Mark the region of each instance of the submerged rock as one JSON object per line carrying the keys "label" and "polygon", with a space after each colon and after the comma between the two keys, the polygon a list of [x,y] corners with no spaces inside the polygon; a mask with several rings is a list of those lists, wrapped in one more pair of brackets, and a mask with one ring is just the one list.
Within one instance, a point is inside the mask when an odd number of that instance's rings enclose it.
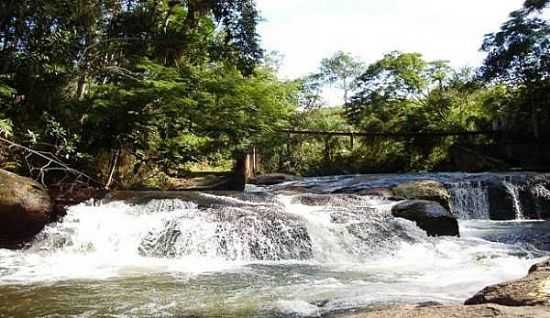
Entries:
{"label": "submerged rock", "polygon": [[365,198],[358,195],[350,194],[304,194],[293,197],[293,203],[302,204],[308,206],[327,206],[338,207],[359,206],[365,203]]}
{"label": "submerged rock", "polygon": [[140,254],[144,256],[173,258],[190,255],[198,255],[212,257],[223,257],[228,260],[268,260],[272,261],[285,260],[301,260],[310,259],[313,255],[311,239],[301,219],[284,214],[275,206],[264,206],[256,205],[248,207],[228,207],[209,209],[199,209],[195,206],[175,213],[172,219],[166,220],[162,226],[151,231],[144,237],[138,249]]}
{"label": "submerged rock", "polygon": [[446,209],[450,210],[450,195],[448,191],[443,184],[439,182],[431,180],[423,180],[421,181],[417,181],[405,183],[401,184],[394,188],[392,190],[395,196],[400,197],[411,200],[421,200],[434,201],[439,203]]}
{"label": "submerged rock", "polygon": [[451,213],[437,202],[420,200],[409,200],[395,205],[392,209],[392,215],[396,217],[403,218],[414,222],[421,228],[426,231],[429,236],[459,236],[459,228],[457,220],[451,214]]}
{"label": "submerged rock", "polygon": [[51,219],[52,213],[52,203],[47,191],[43,186],[29,178],[22,177],[0,169],[0,245],[10,245],[20,243],[30,239],[36,234],[40,232]]}
{"label": "submerged rock", "polygon": [[487,287],[465,302],[466,305],[473,305],[490,303],[508,306],[534,306],[538,305],[547,306],[546,310],[550,318],[550,259],[545,262],[541,263],[535,265],[531,268],[527,277],[515,281],[503,283]]}

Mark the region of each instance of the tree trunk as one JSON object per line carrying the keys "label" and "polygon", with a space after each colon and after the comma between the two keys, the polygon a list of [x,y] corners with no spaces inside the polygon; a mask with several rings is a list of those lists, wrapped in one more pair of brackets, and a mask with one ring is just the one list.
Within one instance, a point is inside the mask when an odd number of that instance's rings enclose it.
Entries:
{"label": "tree trunk", "polygon": [[108,179],[105,185],[105,189],[107,189],[108,190],[111,186],[113,182],[114,176],[115,173],[118,165],[118,161],[121,154],[121,150],[119,148],[114,154],[113,152],[113,157],[112,157]]}

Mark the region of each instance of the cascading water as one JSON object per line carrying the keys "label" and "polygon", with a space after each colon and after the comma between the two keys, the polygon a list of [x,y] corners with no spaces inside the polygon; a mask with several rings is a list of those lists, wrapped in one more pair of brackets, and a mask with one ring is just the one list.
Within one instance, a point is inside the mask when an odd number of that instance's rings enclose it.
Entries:
{"label": "cascading water", "polygon": [[[21,251],[0,250],[0,317],[30,316],[35,317],[71,316],[165,317],[221,315],[239,317],[288,316],[292,317],[313,316],[381,303],[410,303],[428,301],[459,303],[487,285],[523,276],[528,267],[546,254],[535,246],[510,237],[507,223],[471,220],[461,222],[462,237],[429,237],[412,222],[392,217],[390,211],[395,202],[373,197],[342,194],[272,194],[268,192],[223,195],[197,194],[192,200],[188,197],[88,204],[72,207],[62,222],[48,226],[30,247]],[[452,203],[468,213],[484,206],[465,196],[461,199],[454,199]],[[549,223],[537,223],[538,228],[529,227],[529,235],[550,233]],[[526,234],[520,230],[526,223],[514,223],[515,238]]]}
{"label": "cascading water", "polygon": [[519,197],[519,191],[516,185],[508,181],[503,181],[503,184],[511,198],[513,203],[513,207],[515,212],[516,218],[516,220],[524,220],[525,218]]}
{"label": "cascading water", "polygon": [[462,219],[490,219],[489,204],[489,195],[487,189],[481,181],[473,181],[469,182],[464,182],[454,183],[449,186],[449,191],[451,198],[451,207],[453,214]]}

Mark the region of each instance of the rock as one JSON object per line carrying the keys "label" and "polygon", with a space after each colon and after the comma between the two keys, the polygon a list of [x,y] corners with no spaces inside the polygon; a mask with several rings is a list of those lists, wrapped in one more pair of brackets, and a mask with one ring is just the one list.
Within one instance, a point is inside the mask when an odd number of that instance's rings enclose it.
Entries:
{"label": "rock", "polygon": [[550,259],[548,261],[535,265],[531,268],[527,277],[515,281],[503,283],[487,287],[465,302],[466,305],[474,305],[491,303],[508,306],[547,306],[547,312],[550,313]]}
{"label": "rock", "polygon": [[361,195],[379,197],[383,199],[395,201],[399,201],[405,199],[404,197],[396,197],[390,188],[370,188],[370,189],[366,189],[359,192],[356,194]]}
{"label": "rock", "polygon": [[360,196],[351,194],[304,194],[293,197],[292,202],[309,206],[324,206],[343,207],[347,207],[351,205],[358,205],[364,202],[364,198]]}
{"label": "rock", "polygon": [[299,177],[295,176],[286,174],[274,173],[275,174],[270,174],[260,175],[250,179],[249,183],[256,185],[263,185],[265,186],[274,185],[290,181],[296,181],[302,179]]}
{"label": "rock", "polygon": [[63,183],[57,183],[59,184],[48,186],[48,192],[53,203],[53,217],[55,220],[59,220],[67,214],[67,207],[74,206],[93,199],[102,199],[108,194],[107,190],[85,184]]}
{"label": "rock", "polygon": [[395,217],[403,218],[414,222],[421,228],[426,231],[429,236],[459,236],[459,228],[457,220],[451,214],[451,213],[437,202],[420,200],[409,200],[395,205],[392,209],[392,215]]}
{"label": "rock", "polygon": [[439,203],[448,210],[450,210],[450,195],[444,185],[439,182],[431,180],[425,180],[421,181],[417,181],[400,184],[392,189],[394,195],[398,197],[402,197],[406,199],[413,200],[423,200],[434,201]]}
{"label": "rock", "polygon": [[22,177],[4,170],[0,170],[0,241],[1,245],[11,246],[28,240],[43,229],[46,224],[51,220],[52,214],[52,203],[47,191],[42,185],[28,178]]}
{"label": "rock", "polygon": [[[490,220],[511,220],[516,219],[516,212],[515,207],[514,198],[507,187],[507,182],[500,179],[494,179],[486,182],[487,190],[487,195],[489,207]],[[513,182],[508,182],[508,186],[513,186]]]}
{"label": "rock", "polygon": [[542,174],[538,175],[530,176],[527,181],[525,186],[521,187],[519,193],[521,203],[527,216],[532,219],[550,219],[550,177],[546,174]]}
{"label": "rock", "polygon": [[[141,242],[139,252],[142,256],[164,257],[168,258],[189,255],[199,252],[205,256],[215,254],[229,260],[267,260],[271,261],[288,260],[304,260],[313,258],[313,252],[311,239],[303,222],[300,218],[287,215],[274,205],[263,207],[255,205],[237,207],[226,207],[222,210],[218,209],[197,209],[189,211],[186,215],[179,216],[166,220],[163,225],[148,233]],[[215,227],[215,235],[205,235],[200,226],[196,231],[185,226],[192,220]]]}
{"label": "rock", "polygon": [[497,305],[486,305],[468,306],[452,305],[442,306],[438,305],[434,306],[403,305],[401,306],[394,306],[384,308],[374,309],[362,313],[334,315],[333,317],[344,318],[491,318],[495,317],[502,318],[549,318],[549,312],[547,308],[535,307],[508,307]]}

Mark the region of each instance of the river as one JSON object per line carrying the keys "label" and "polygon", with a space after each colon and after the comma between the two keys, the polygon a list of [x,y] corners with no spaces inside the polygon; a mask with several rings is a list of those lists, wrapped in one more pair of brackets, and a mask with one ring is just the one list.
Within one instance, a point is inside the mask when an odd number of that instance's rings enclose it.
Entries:
{"label": "river", "polygon": [[[430,302],[460,303],[487,285],[522,277],[531,265],[549,255],[550,237],[550,221],[526,220],[518,214],[518,220],[491,221],[482,190],[473,186],[472,176],[454,175],[450,183],[448,175],[421,175],[422,178],[436,178],[456,186],[449,187],[459,221],[461,237],[429,237],[411,221],[391,217],[390,209],[397,202],[376,197],[333,192],[336,183],[350,189],[350,177],[307,179],[299,184],[313,194],[283,191],[285,185],[265,188],[252,187],[245,193],[196,193],[179,197],[175,195],[131,201],[104,200],[71,207],[62,222],[49,225],[28,248],[16,251],[0,249],[0,317],[314,317],[381,304]],[[395,182],[403,176],[363,180],[361,184],[373,187]]]}

